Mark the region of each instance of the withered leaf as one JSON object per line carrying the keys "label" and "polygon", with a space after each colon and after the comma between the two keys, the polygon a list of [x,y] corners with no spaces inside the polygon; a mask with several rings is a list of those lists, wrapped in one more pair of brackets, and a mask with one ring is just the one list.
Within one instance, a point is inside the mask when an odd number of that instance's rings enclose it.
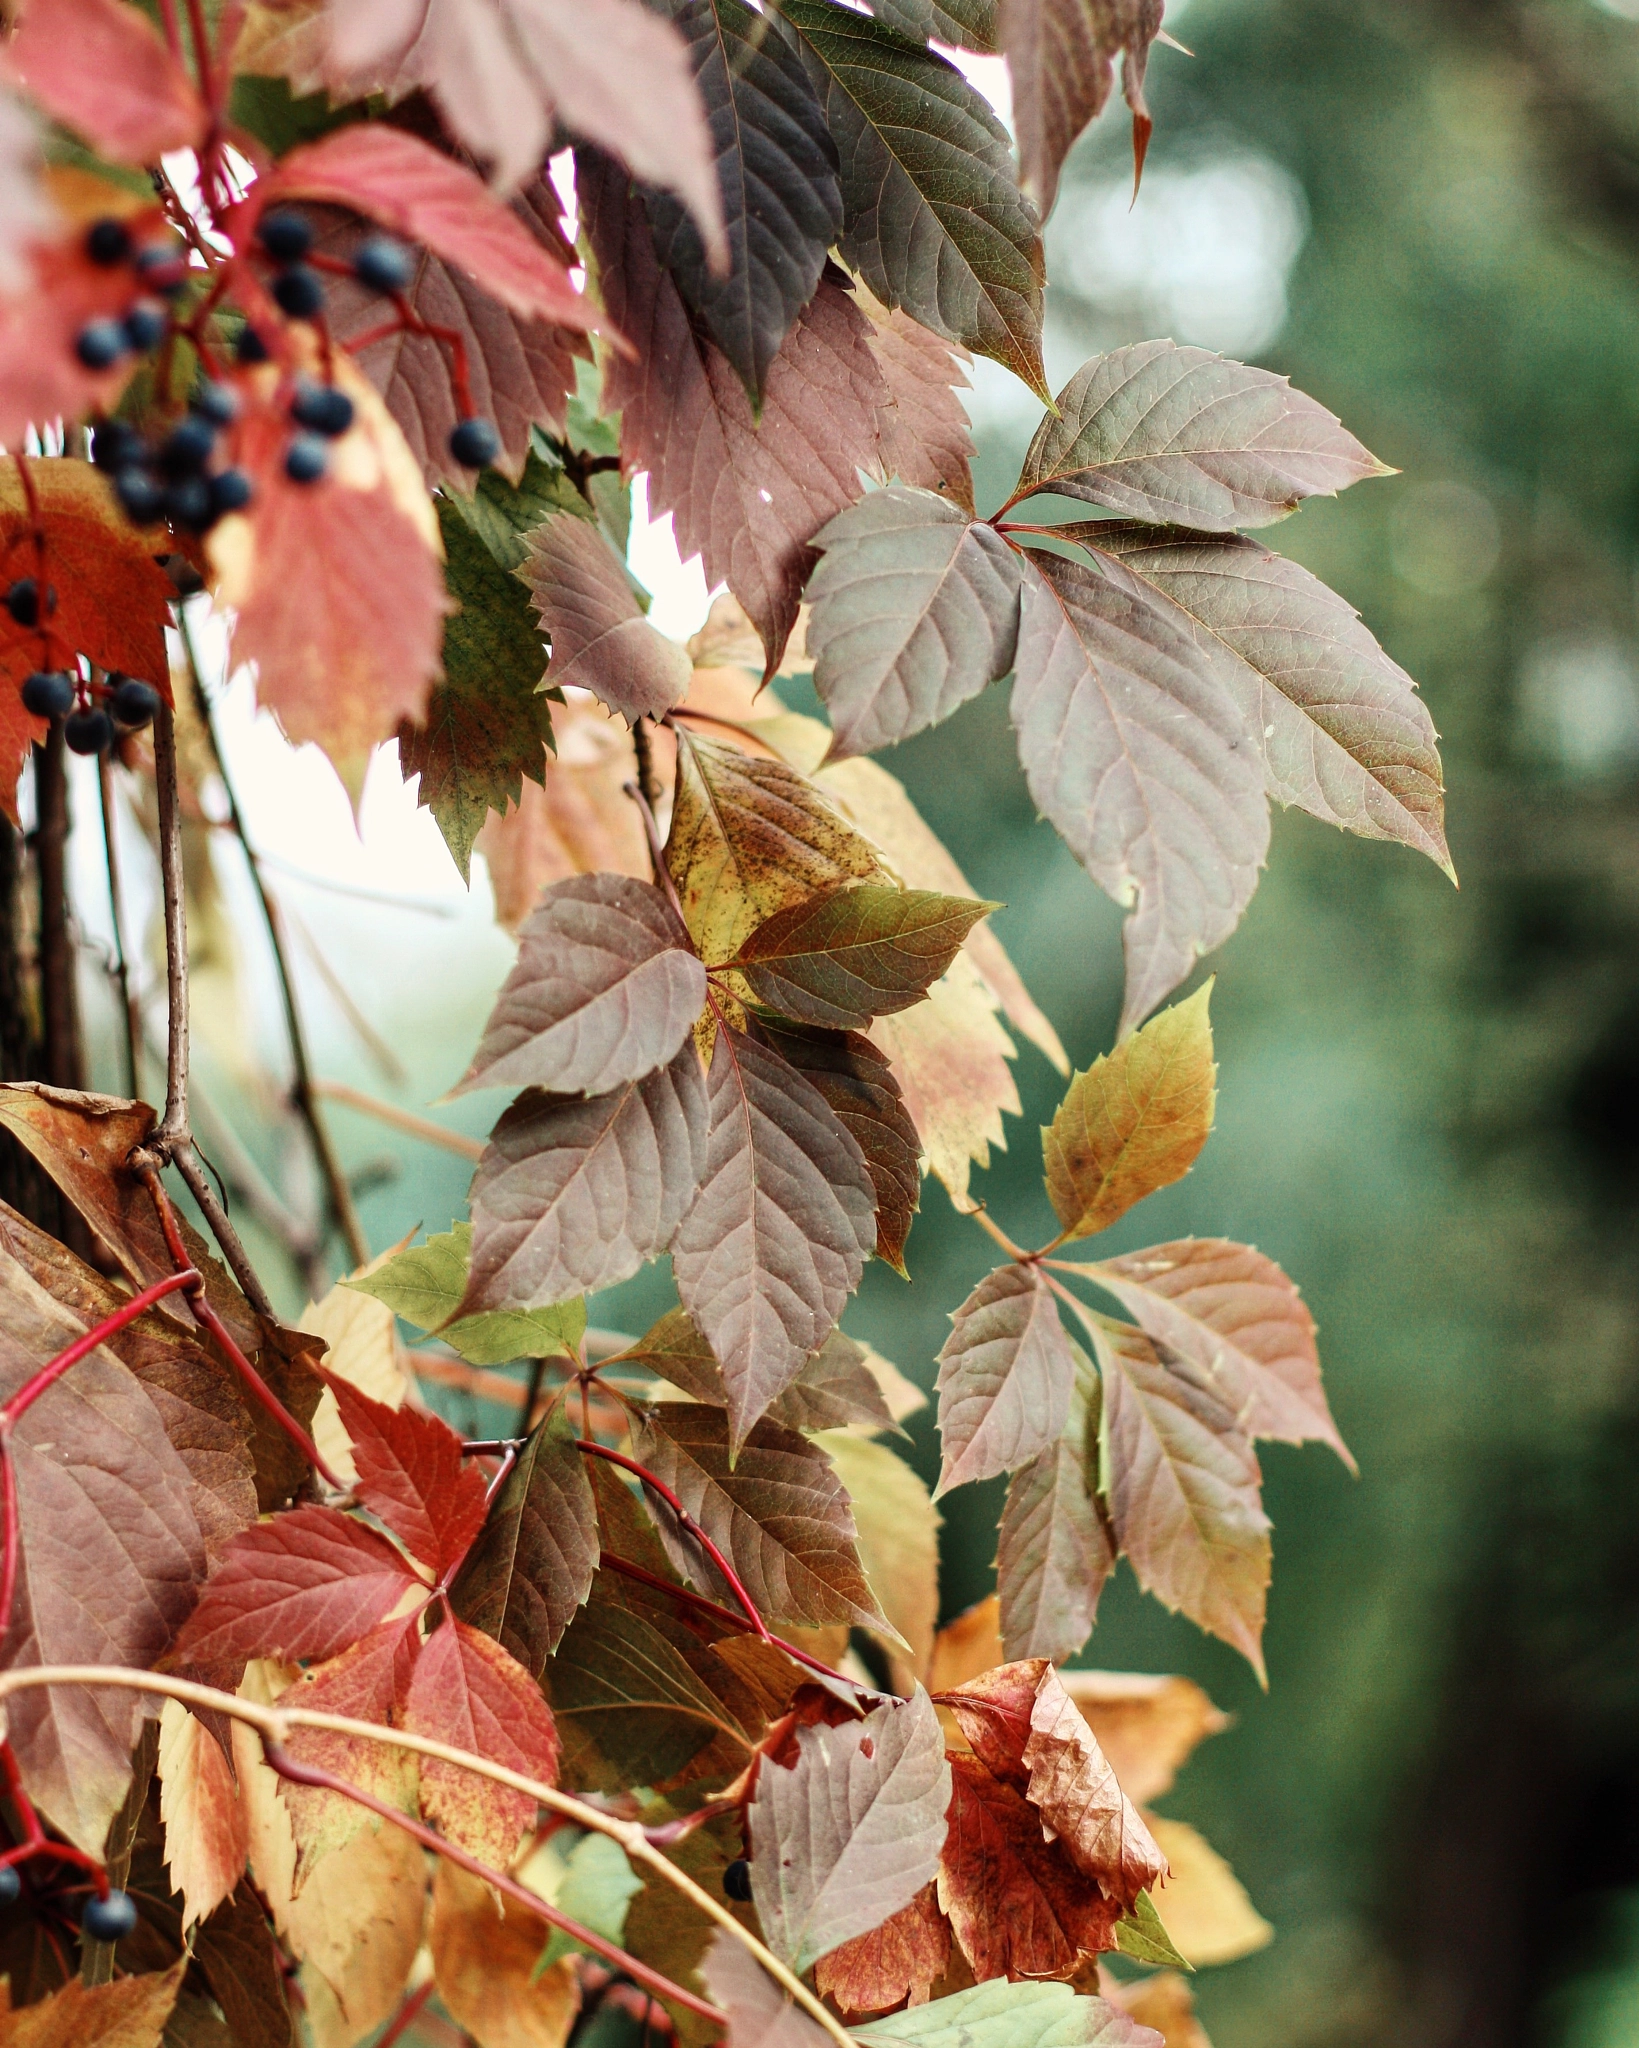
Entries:
{"label": "withered leaf", "polygon": [[1353,1472],[1355,1465],[1332,1417],[1322,1384],[1313,1322],[1297,1289],[1276,1263],[1251,1247],[1214,1239],[1188,1239],[1116,1258],[1092,1270],[1100,1285],[1110,1290],[1151,1338],[1196,1361],[1221,1388],[1250,1436],[1291,1442],[1318,1441],[1328,1443]]}
{"label": "withered leaf", "polygon": [[71,1979],[49,1997],[8,2016],[4,2023],[5,2048],[159,2048],[180,1987],[186,1963],[184,1958],[165,1971],[126,1976],[117,1981],[88,1988],[77,1979]]}
{"label": "withered leaf", "polygon": [[670,1243],[698,1187],[707,1156],[709,1102],[698,1055],[689,1040],[667,1066],[600,1097],[584,1099],[528,1092],[499,1120],[471,1189],[474,1232],[471,1274],[462,1313],[548,1305],[625,1280]]}
{"label": "withered leaf", "polygon": [[815,1967],[815,1986],[846,2014],[885,2011],[908,2001],[913,2006],[927,2003],[933,1984],[945,1975],[951,1959],[950,1925],[939,1909],[934,1885],[930,1883],[909,1903],[886,1920],[819,1959]]}
{"label": "withered leaf", "polygon": [[814,537],[823,557],[807,588],[813,608],[806,637],[816,686],[834,725],[833,758],[872,752],[939,722],[1012,668],[1017,644],[1020,576],[1018,555],[989,525],[974,521],[948,500],[898,482],[871,493],[833,519]]}
{"label": "withered leaf", "polygon": [[495,1639],[537,1680],[564,1631],[587,1598],[598,1559],[597,1515],[592,1491],[564,1411],[559,1406],[535,1429],[495,1500],[486,1523],[451,1588],[451,1607],[459,1617]]}
{"label": "withered leaf", "polygon": [[[699,1405],[662,1404],[646,1413],[635,1433],[638,1457],[673,1490],[734,1567],[765,1619],[809,1628],[840,1621],[880,1630],[886,1625],[859,1562],[850,1505],[827,1458],[799,1435],[764,1419],[745,1437],[731,1466],[729,1432],[722,1411]],[[684,1534],[671,1545],[675,1559],[718,1597],[734,1598],[699,1548]]]}
{"label": "withered leaf", "polygon": [[579,1981],[574,1965],[565,1958],[537,1973],[546,1927],[540,1918],[513,1900],[502,1901],[499,1913],[494,1893],[483,1881],[440,1859],[434,1878],[429,1945],[439,1997],[457,2025],[474,2041],[492,2048],[564,2048],[580,2003]]}
{"label": "withered leaf", "polygon": [[1131,578],[1118,582],[1069,559],[1037,550],[1026,567],[1011,714],[1031,795],[1093,878],[1118,904],[1135,906],[1123,930],[1128,973],[1121,1028],[1128,1032],[1188,973],[1198,955],[1228,937],[1255,887],[1270,835],[1262,774],[1240,710],[1204,671],[1193,633],[1148,601]]}
{"label": "withered leaf", "polygon": [[[401,1719],[418,1657],[418,1620],[412,1616],[380,1623],[339,1655],[306,1667],[283,1696],[285,1704],[387,1726]],[[298,1761],[323,1770],[403,1811],[415,1810],[418,1762],[412,1753],[319,1727],[293,1730],[287,1747]],[[280,1779],[277,1792],[289,1815],[297,1853],[295,1882],[298,1889],[316,1867],[367,1831],[391,1827],[342,1794]]]}
{"label": "withered leaf", "polygon": [[910,1008],[947,969],[973,925],[999,905],[922,891],[868,884],[834,891],[774,913],[747,935],[733,961],[760,1002],[800,1023],[841,1030],[866,1027],[873,1017]]}
{"label": "withered leaf", "polygon": [[795,1765],[763,1764],[749,1813],[754,1897],[766,1941],[793,1969],[802,1971],[831,1950],[877,1926],[911,1902],[938,1870],[952,1782],[938,1716],[927,1693],[919,1688],[909,1701],[881,1705],[861,1720],[799,1728]]}
{"label": "withered leaf", "polygon": [[564,1094],[601,1094],[647,1075],[677,1056],[706,998],[706,976],[680,921],[659,888],[624,876],[597,873],[553,884],[521,929],[518,961],[502,988],[471,1064],[457,1091],[491,1087],[533,1087]]}
{"label": "withered leaf", "polygon": [[1308,496],[1333,494],[1364,478],[1388,473],[1331,413],[1276,374],[1168,341],[1146,341],[1094,358],[1075,373],[1036,433],[1021,471],[1018,496],[1040,489],[1083,499],[1130,518],[1220,533],[1282,519]]}
{"label": "withered leaf", "polygon": [[1060,1672],[1060,1680],[1093,1730],[1129,1798],[1144,1807],[1170,1790],[1177,1772],[1201,1741],[1228,1728],[1229,1720],[1194,1681],[1175,1676],[1080,1670]]}
{"label": "withered leaf", "polygon": [[1164,0],[999,0],[999,31],[1012,85],[1012,108],[1021,165],[1021,185],[1044,219],[1053,207],[1062,163],[1082,130],[1102,111],[1111,90],[1116,57],[1122,59],[1124,96],[1133,114],[1135,170],[1141,172],[1152,124],[1142,89],[1150,48],[1162,24]]}
{"label": "withered leaf", "polygon": [[169,1699],[162,1709],[157,1769],[161,1782],[160,1811],[164,1828],[165,1858],[173,1890],[182,1896],[184,1929],[210,1916],[233,1891],[244,1871],[248,1847],[245,1812],[229,1761],[220,1744],[197,1717]]}
{"label": "withered leaf", "polygon": [[938,1492],[1019,1468],[1050,1448],[1066,1426],[1077,1363],[1044,1276],[1036,1267],[1010,1263],[987,1275],[952,1316],[953,1329],[939,1356],[939,1428],[944,1453]]}
{"label": "withered leaf", "polygon": [[998,1531],[997,1574],[1003,1653],[1009,1660],[1042,1656],[1060,1663],[1080,1650],[1092,1630],[1100,1595],[1116,1561],[1096,1504],[1100,1385],[1091,1361],[1071,1342],[1076,1369],[1068,1422],[1059,1439],[1012,1475]]}
{"label": "withered leaf", "polygon": [[754,1422],[792,1381],[835,1326],[875,1242],[875,1190],[859,1146],[812,1085],[769,1048],[721,1024],[708,1076],[709,1116],[704,1159],[686,1212],[672,1240],[673,1274],[684,1305],[713,1348],[727,1389],[733,1445],[740,1446]]}
{"label": "withered leaf", "polygon": [[600,531],[586,520],[559,513],[531,532],[520,572],[553,650],[547,678],[554,687],[583,687],[632,724],[641,716],[659,718],[687,693],[692,668],[686,651],[650,625],[634,595],[625,569]]}
{"label": "withered leaf", "polygon": [[1097,1318],[1089,1321],[1103,1377],[1109,1461],[1106,1476],[1110,1510],[1119,1543],[1145,1589],[1242,1652],[1263,1679],[1261,1641],[1271,1557],[1269,1524],[1261,1505],[1261,1472],[1240,1417],[1215,1384],[1183,1354],[1156,1345],[1138,1329]]}
{"label": "withered leaf", "polygon": [[1048,1192],[1068,1240],[1090,1235],[1107,1228],[1139,1200],[1189,1171],[1211,1131],[1215,1102],[1215,1069],[1209,1012],[1210,982],[1186,1000],[1163,1012],[1073,1080],[1051,1124],[1042,1133]]}
{"label": "withered leaf", "polygon": [[699,230],[676,198],[652,193],[646,202],[656,250],[680,291],[754,399],[761,395],[769,368],[794,320],[812,297],[828,252],[842,227],[842,202],[833,143],[800,57],[789,41],[740,0],[667,0],[666,9],[689,45],[697,85],[707,109],[725,215],[730,263],[713,275]]}

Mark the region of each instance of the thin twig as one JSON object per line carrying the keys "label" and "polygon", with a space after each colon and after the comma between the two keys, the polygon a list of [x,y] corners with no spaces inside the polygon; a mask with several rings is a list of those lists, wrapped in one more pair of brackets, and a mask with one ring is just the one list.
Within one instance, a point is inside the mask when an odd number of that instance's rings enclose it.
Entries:
{"label": "thin twig", "polygon": [[190,1135],[173,1147],[171,1161],[196,1203],[243,1293],[257,1314],[272,1323],[278,1320],[275,1308],[242,1243],[194,1151]]}
{"label": "thin twig", "polygon": [[73,1685],[125,1689],[174,1699],[197,1710],[216,1711],[256,1729],[264,1740],[283,1746],[294,1729],[309,1728],[400,1749],[440,1761],[519,1792],[584,1829],[608,1836],[625,1850],[629,1858],[653,1871],[739,1942],[840,2048],[856,2048],[850,2036],[821,2000],[728,1909],[650,1842],[639,1822],[621,1820],[557,1788],[428,1736],[313,1710],[258,1703],[193,1681],[128,1667],[64,1665],[15,1668],[0,1672],[0,1706],[13,1694],[45,1687]]}
{"label": "thin twig", "polygon": [[114,946],[114,976],[119,992],[127,1067],[128,1094],[134,1099],[140,1092],[139,1044],[141,1036],[140,1013],[131,988],[116,827],[117,809],[110,756],[106,750],[98,756],[98,782]]}
{"label": "thin twig", "polygon": [[655,879],[666,895],[680,922],[686,923],[680,899],[665,859],[664,849],[655,816],[648,799],[637,782],[623,784],[623,793],[633,800],[639,810],[651,855]]}
{"label": "thin twig", "polygon": [[380,1100],[348,1084],[316,1078],[311,1085],[315,1095],[345,1105],[409,1135],[473,1161],[480,1159],[485,1148],[481,1142],[410,1111]]}
{"label": "thin twig", "polygon": [[981,1205],[963,1212],[979,1224],[1008,1255],[1013,1260],[1022,1264],[1033,1263],[1035,1256],[1018,1245],[994,1222]]}
{"label": "thin twig", "polygon": [[159,852],[164,904],[167,1004],[166,1102],[160,1125],[149,1142],[152,1149],[168,1162],[177,1146],[187,1144],[189,1128],[187,1096],[189,1053],[188,970],[184,872],[174,719],[170,707],[162,702],[154,717],[154,745],[159,835]]}
{"label": "thin twig", "polygon": [[436,1978],[430,1977],[419,1987],[405,1996],[393,2018],[375,2043],[375,2048],[394,2048],[415,2021],[436,1989]]}

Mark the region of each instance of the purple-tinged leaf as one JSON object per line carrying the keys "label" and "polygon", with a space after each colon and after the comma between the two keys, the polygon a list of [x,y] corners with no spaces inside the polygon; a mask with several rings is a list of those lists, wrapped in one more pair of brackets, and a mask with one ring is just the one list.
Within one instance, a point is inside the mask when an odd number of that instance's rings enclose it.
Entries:
{"label": "purple-tinged leaf", "polygon": [[1071,1342],[1077,1370],[1067,1425],[1057,1441],[1012,1475],[999,1527],[997,1573],[1003,1651],[1006,1659],[1047,1658],[1058,1664],[1078,1653],[1091,1633],[1102,1589],[1116,1561],[1094,1498],[1097,1489],[1100,1383],[1092,1362]]}
{"label": "purple-tinged leaf", "polygon": [[633,725],[641,715],[658,718],[679,702],[687,692],[693,667],[685,650],[649,623],[635,597],[625,569],[596,525],[565,512],[548,519],[526,537],[527,552],[519,572],[528,589],[552,649],[547,681],[554,687],[581,686]]}
{"label": "purple-tinged leaf", "polygon": [[1012,109],[1021,167],[1021,187],[1045,218],[1052,210],[1063,160],[1083,130],[1103,109],[1113,84],[1115,59],[1122,58],[1124,96],[1133,114],[1135,173],[1141,173],[1152,124],[1142,90],[1149,51],[1163,20],[1163,0],[1000,0],[999,28],[1012,86]]}
{"label": "purple-tinged leaf", "polygon": [[952,1317],[953,1329],[939,1356],[939,1425],[943,1454],[938,1493],[1024,1466],[1052,1446],[1066,1426],[1076,1371],[1075,1354],[1059,1320],[1054,1298],[1042,1274],[1035,1268],[1012,1263],[995,1270],[979,1284]]}

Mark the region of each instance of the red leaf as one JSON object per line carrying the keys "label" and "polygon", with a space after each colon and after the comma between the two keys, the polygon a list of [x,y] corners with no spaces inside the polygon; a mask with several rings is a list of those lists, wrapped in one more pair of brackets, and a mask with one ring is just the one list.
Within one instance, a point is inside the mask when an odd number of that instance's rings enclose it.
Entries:
{"label": "red leaf", "polygon": [[377,1624],[418,1582],[399,1551],[366,1525],[328,1507],[305,1506],[278,1515],[235,1538],[220,1569],[211,1577],[177,1645],[176,1655],[194,1663],[227,1662],[271,1654],[286,1661],[331,1659]]}
{"label": "red leaf", "polygon": [[139,165],[156,164],[164,153],[193,146],[203,139],[208,115],[193,82],[138,9],[119,0],[32,0],[7,54],[10,68],[45,112],[79,133],[106,158]]}
{"label": "red leaf", "polygon": [[886,2011],[908,2001],[913,2006],[927,2003],[933,1985],[948,1972],[951,1953],[951,1928],[939,1908],[934,1884],[929,1884],[906,1906],[887,1918],[879,1927],[848,1942],[819,1959],[815,1967],[815,1987],[848,2014]]}
{"label": "red leaf", "polygon": [[370,1399],[346,1381],[325,1373],[353,1448],[359,1498],[416,1556],[440,1577],[460,1561],[485,1519],[486,1483],[480,1468],[463,1462],[460,1438],[439,1418],[407,1407],[396,1409]]}
{"label": "red leaf", "polygon": [[258,191],[261,206],[296,195],[332,202],[366,214],[473,275],[484,289],[517,314],[585,330],[598,324],[597,308],[572,285],[567,271],[472,171],[403,130],[372,122],[348,126],[287,156]]}
{"label": "red leaf", "polygon": [[[282,1696],[285,1704],[387,1726],[402,1721],[405,1702],[413,1687],[419,1646],[417,1617],[411,1616],[378,1626],[336,1658],[309,1668]],[[414,1810],[415,1762],[412,1754],[396,1747],[322,1729],[301,1728],[293,1731],[287,1749],[298,1762],[321,1769],[403,1810]],[[280,1788],[290,1814],[299,1857],[298,1878],[304,1875],[321,1856],[351,1840],[372,1818],[365,1809],[342,1795],[286,1781]]]}
{"label": "red leaf", "polygon": [[[463,1622],[451,1620],[425,1640],[412,1681],[404,1716],[407,1728],[467,1750],[548,1784],[555,1783],[559,1752],[557,1732],[543,1696],[527,1672],[495,1641]],[[533,1822],[537,1806],[528,1796],[433,1758],[421,1759],[422,1808],[447,1836],[493,1866],[505,1867],[512,1860],[522,1834]]]}

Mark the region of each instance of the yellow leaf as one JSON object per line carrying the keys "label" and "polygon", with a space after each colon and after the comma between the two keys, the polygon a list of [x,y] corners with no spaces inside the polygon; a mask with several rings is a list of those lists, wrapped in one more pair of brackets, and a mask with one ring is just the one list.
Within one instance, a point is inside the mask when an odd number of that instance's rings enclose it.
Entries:
{"label": "yellow leaf", "polygon": [[566,1957],[532,1978],[546,1939],[547,1927],[539,1917],[509,1902],[499,1912],[494,1894],[480,1881],[441,1860],[435,1876],[430,1944],[439,1996],[455,2022],[483,2048],[562,2048],[581,2003],[574,1960]]}
{"label": "yellow leaf", "polygon": [[1146,1820],[1170,1867],[1170,1874],[1154,1895],[1157,1910],[1177,1949],[1194,1968],[1230,1962],[1268,1945],[1275,1930],[1257,1911],[1229,1865],[1195,1829],[1182,1822],[1147,1814]]}
{"label": "yellow leaf", "polygon": [[1215,1071],[1208,1007],[1211,981],[1189,998],[1165,1010],[1085,1072],[1075,1075],[1051,1126],[1042,1130],[1047,1189],[1068,1240],[1103,1231],[1142,1198],[1186,1174],[1208,1137],[1213,1120]]}
{"label": "yellow leaf", "polygon": [[898,1424],[928,1405],[928,1397],[925,1391],[917,1386],[890,1361],[868,1344],[859,1341],[863,1364],[876,1381],[892,1420]]}
{"label": "yellow leaf", "polygon": [[[297,1328],[322,1338],[328,1347],[323,1362],[325,1369],[371,1398],[395,1409],[403,1404],[411,1385],[399,1359],[393,1310],[373,1297],[338,1282],[320,1302],[307,1304]],[[323,1455],[339,1477],[350,1484],[357,1480],[350,1440],[343,1428],[334,1394],[326,1389],[314,1414],[312,1433]],[[404,1247],[396,1245],[347,1278],[374,1272]]]}
{"label": "yellow leaf", "polygon": [[221,1746],[197,1718],[174,1700],[166,1700],[161,1714],[158,1759],[165,1860],[174,1889],[183,1895],[183,1931],[206,1917],[231,1893],[246,1865],[248,1842],[246,1811]]}
{"label": "yellow leaf", "polygon": [[966,951],[929,991],[928,1000],[906,1011],[874,1021],[869,1035],[889,1058],[922,1144],[926,1168],[939,1177],[957,1206],[967,1205],[970,1164],[988,1165],[991,1145],[1005,1149],[1002,1114],[1019,1114],[1020,1104],[1009,1063],[1014,1055],[1013,1043],[997,1018],[995,1001]]}
{"label": "yellow leaf", "polygon": [[46,1999],[0,2016],[0,2048],[158,2048],[188,1964],[185,1957],[166,1972],[133,1976],[89,1989],[75,1978]]}
{"label": "yellow leaf", "polygon": [[1229,1727],[1230,1721],[1195,1682],[1176,1676],[1081,1670],[1061,1673],[1063,1685],[1092,1727],[1127,1796],[1143,1806],[1170,1790],[1177,1772],[1200,1741]]}
{"label": "yellow leaf", "polygon": [[1161,2035],[1164,2048],[1211,2048],[1211,2044],[1195,2012],[1193,1992],[1187,1980],[1175,1971],[1165,1970],[1135,1981],[1118,1982],[1106,1976],[1100,1986],[1102,1993],[1144,2027],[1152,2028]]}
{"label": "yellow leaf", "polygon": [[931,1660],[938,1609],[938,1533],[942,1519],[919,1475],[887,1445],[840,1429],[818,1433],[814,1439],[832,1463],[850,1497],[861,1561],[883,1612],[914,1653],[909,1664],[888,1645],[896,1683],[907,1691]]}

